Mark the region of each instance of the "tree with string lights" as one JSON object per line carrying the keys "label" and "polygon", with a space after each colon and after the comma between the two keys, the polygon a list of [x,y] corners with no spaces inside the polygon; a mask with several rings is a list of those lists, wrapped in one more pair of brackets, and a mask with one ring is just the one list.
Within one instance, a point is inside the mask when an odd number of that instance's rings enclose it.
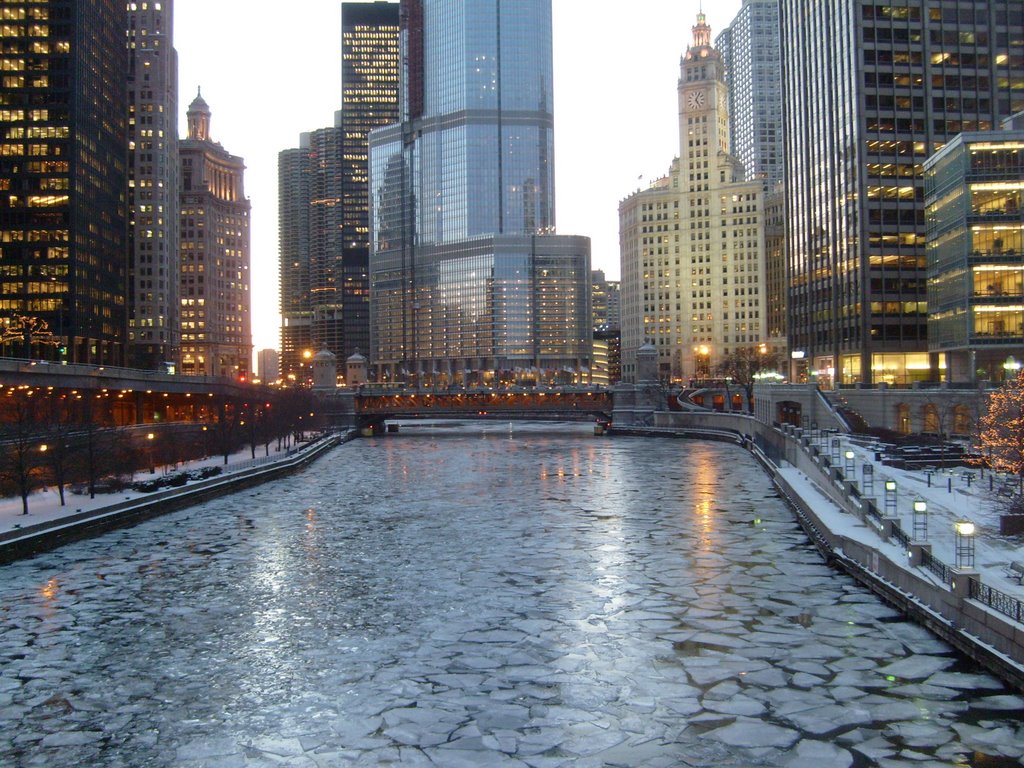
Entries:
{"label": "tree with string lights", "polygon": [[1024,370],[1013,379],[1009,379],[989,396],[988,409],[979,421],[978,442],[979,452],[986,457],[992,470],[1017,475],[1024,483]]}

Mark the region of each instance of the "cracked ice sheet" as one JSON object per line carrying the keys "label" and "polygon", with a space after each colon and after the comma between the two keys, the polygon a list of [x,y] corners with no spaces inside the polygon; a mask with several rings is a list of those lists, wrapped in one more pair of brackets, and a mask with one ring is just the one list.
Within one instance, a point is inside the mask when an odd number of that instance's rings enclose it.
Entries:
{"label": "cracked ice sheet", "polygon": [[[593,441],[558,436],[549,426],[513,439],[398,439],[338,449],[310,472],[4,569],[0,598],[8,613],[0,617],[0,738],[0,762],[12,762],[10,749],[60,752],[63,764],[100,764],[97,744],[74,733],[107,735],[106,723],[115,723],[135,762],[170,767],[179,748],[195,757],[182,764],[253,768],[284,760],[295,766],[406,764],[568,766],[590,768],[643,744],[644,768],[680,765],[779,766],[817,754],[815,731],[875,736],[833,712],[875,708],[912,726],[910,704],[923,706],[955,725],[984,752],[995,755],[1010,749],[1019,711],[1008,697],[1000,707],[979,705],[988,721],[979,726],[964,713],[970,699],[1009,695],[947,668],[896,687],[880,668],[901,663],[921,674],[915,651],[938,659],[950,654],[819,559],[755,464],[729,446],[687,444],[682,462],[677,441]],[[71,743],[44,749],[37,723],[43,714]],[[931,760],[947,756],[947,745],[912,748]],[[701,516],[698,490],[714,500],[711,517]],[[56,597],[46,598],[38,587],[56,578]],[[568,758],[562,746],[601,751]],[[359,490],[365,477],[375,477],[373,492]],[[697,465],[730,470],[698,474]],[[750,526],[755,509],[763,527]]]}

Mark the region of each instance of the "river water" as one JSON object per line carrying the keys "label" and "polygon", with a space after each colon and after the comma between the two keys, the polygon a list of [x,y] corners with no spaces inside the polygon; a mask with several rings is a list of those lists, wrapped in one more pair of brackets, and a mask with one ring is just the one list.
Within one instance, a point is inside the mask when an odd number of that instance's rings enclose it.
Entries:
{"label": "river water", "polygon": [[577,425],[456,423],[403,425],[401,434],[342,445],[298,475],[0,569],[0,764],[15,766],[207,766],[221,768],[363,766],[826,766],[1016,766],[1024,753],[1024,701],[823,562],[757,465],[739,447],[692,441],[594,437]]}

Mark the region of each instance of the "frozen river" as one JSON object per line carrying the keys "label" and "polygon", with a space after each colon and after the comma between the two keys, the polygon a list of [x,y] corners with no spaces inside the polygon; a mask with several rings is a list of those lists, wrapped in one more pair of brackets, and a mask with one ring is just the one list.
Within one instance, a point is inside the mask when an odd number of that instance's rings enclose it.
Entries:
{"label": "frozen river", "polygon": [[175,766],[312,768],[349,765],[597,767],[753,766],[831,768],[851,766],[1018,766],[1024,753],[1024,702],[820,560],[757,464],[738,447],[687,441],[594,438],[578,426],[456,423],[405,427],[400,435],[342,445],[299,475],[0,569],[0,766]]}

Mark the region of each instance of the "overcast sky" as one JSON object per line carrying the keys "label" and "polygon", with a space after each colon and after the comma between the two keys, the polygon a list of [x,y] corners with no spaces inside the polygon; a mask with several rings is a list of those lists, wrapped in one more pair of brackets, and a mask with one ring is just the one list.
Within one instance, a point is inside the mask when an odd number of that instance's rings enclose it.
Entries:
{"label": "overcast sky", "polygon": [[[616,280],[619,276],[617,207],[620,200],[667,171],[678,150],[676,88],[680,57],[689,42],[700,4],[697,0],[636,0],[607,4],[593,0],[553,0],[554,35],[557,232],[592,237],[592,266]],[[340,106],[340,0],[293,0],[289,3],[256,3],[251,0],[175,0],[174,43],[179,55],[180,132],[185,136],[185,113],[199,86],[211,109],[211,137],[246,162],[245,188],[252,203],[252,271],[253,339],[256,349],[279,346],[277,157],[280,150],[298,146],[299,133],[333,125],[333,114]],[[714,38],[736,15],[742,0],[720,0],[704,10]]]}

